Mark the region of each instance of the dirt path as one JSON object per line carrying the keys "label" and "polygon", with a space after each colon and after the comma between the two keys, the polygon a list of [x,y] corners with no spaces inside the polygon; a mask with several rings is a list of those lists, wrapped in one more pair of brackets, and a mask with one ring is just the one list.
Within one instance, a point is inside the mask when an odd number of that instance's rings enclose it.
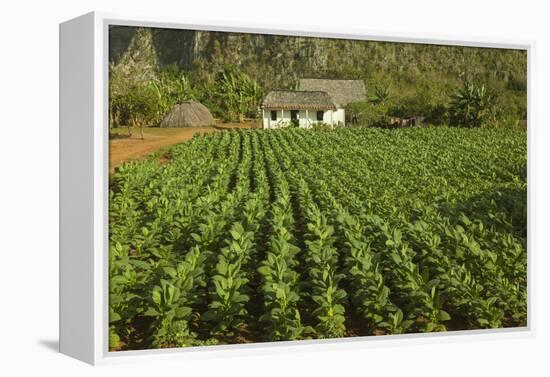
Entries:
{"label": "dirt path", "polygon": [[138,159],[158,150],[181,142],[189,140],[196,134],[220,132],[225,129],[244,128],[252,128],[253,124],[234,124],[230,123],[228,124],[222,124],[212,127],[167,128],[145,128],[143,141],[141,138],[139,130],[133,130],[131,138],[127,136],[127,129],[115,129],[110,133],[115,137],[110,139],[109,144],[109,169],[111,174],[114,170],[114,168],[129,160]]}

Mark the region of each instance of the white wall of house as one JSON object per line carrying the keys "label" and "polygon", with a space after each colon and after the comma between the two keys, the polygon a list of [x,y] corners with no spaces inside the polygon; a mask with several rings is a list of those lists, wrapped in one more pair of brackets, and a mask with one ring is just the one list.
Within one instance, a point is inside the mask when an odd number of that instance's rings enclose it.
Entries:
{"label": "white wall of house", "polygon": [[[336,125],[340,124],[345,125],[345,109],[337,109],[336,111],[328,110],[323,111],[323,121],[317,121],[317,110],[299,110],[298,114],[299,126],[301,128],[310,128],[317,123],[322,123]],[[287,127],[291,124],[291,110],[276,110],[264,109],[263,114],[263,129],[271,129]],[[272,120],[271,111],[276,111],[276,120]]]}
{"label": "white wall of house", "polygon": [[341,108],[339,108],[334,112],[333,117],[333,124],[335,125],[339,125],[340,123],[343,127],[345,124],[345,109]]}

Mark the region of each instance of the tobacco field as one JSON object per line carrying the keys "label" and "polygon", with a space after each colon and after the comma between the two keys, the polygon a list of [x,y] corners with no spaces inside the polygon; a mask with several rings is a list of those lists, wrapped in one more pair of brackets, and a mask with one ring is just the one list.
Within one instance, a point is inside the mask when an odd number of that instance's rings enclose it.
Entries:
{"label": "tobacco field", "polygon": [[468,129],[437,127],[390,130],[361,128],[320,131],[296,129],[226,131],[194,138],[145,160],[125,164],[110,177],[109,218],[109,296],[110,350],[120,350],[328,338],[527,326],[527,132],[502,129]]}

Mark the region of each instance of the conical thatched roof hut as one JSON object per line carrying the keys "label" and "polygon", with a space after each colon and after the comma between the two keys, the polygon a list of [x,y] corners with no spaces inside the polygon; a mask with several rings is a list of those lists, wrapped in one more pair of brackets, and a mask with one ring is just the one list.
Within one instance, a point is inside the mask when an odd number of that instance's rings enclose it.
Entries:
{"label": "conical thatched roof hut", "polygon": [[215,122],[208,108],[196,101],[185,101],[174,106],[167,114],[161,122],[160,127],[194,127],[211,126],[215,124]]}

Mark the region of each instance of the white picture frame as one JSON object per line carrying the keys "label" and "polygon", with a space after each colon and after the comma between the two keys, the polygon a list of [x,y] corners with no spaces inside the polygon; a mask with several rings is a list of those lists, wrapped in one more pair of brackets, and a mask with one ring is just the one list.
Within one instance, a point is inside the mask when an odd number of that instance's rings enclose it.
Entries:
{"label": "white picture frame", "polygon": [[[307,36],[482,47],[523,49],[527,51],[528,69],[528,177],[532,176],[532,165],[534,128],[531,95],[534,47],[534,41],[472,39],[448,36],[391,33],[323,28],[308,28],[285,25],[238,24],[227,22],[212,24],[180,19],[139,17],[127,15],[92,12],[60,24],[60,352],[93,365],[151,360],[219,357],[281,353],[293,353],[299,350],[326,350],[375,347],[412,343],[419,344],[441,342],[474,341],[488,338],[499,339],[535,336],[536,321],[534,306],[534,251],[528,241],[528,326],[519,328],[457,331],[443,334],[415,334],[268,343],[224,345],[187,348],[108,352],[108,144],[108,25],[117,25]],[[529,240],[534,217],[532,205],[533,187],[528,183],[528,202]]]}

